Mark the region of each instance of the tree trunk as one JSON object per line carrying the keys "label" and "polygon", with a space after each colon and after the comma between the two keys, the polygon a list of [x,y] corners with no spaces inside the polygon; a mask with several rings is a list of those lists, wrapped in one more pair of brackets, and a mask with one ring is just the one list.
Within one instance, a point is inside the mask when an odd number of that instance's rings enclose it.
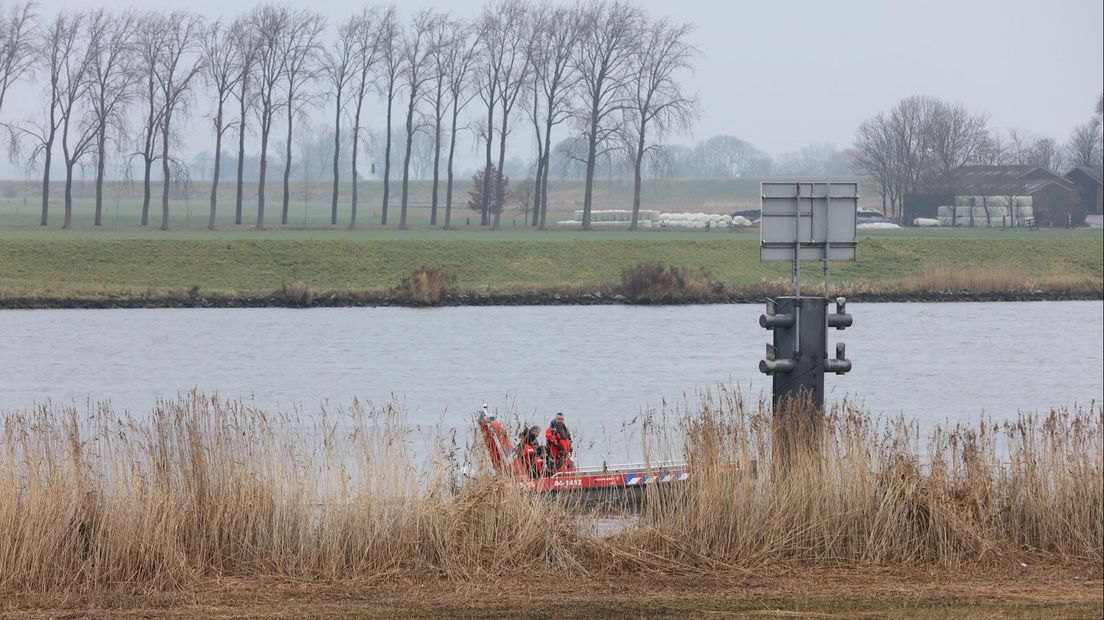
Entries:
{"label": "tree trunk", "polygon": [[595,109],[592,113],[592,120],[590,130],[588,137],[588,148],[586,174],[584,194],[584,204],[582,226],[583,230],[590,230],[591,220],[592,200],[597,152],[597,112]]}
{"label": "tree trunk", "polygon": [[66,172],[64,196],[64,206],[63,229],[71,229],[72,225],[72,183],[73,167],[76,161],[70,161],[68,154],[65,157],[65,166]]}
{"label": "tree trunk", "polygon": [[547,201],[547,191],[549,175],[551,142],[551,132],[553,125],[553,119],[550,111],[546,121],[543,152],[543,176],[541,184],[539,200],[540,204],[540,222],[539,227],[542,231],[546,229]]}
{"label": "tree trunk", "polygon": [[267,109],[266,110],[261,121],[262,140],[259,167],[259,177],[257,219],[255,226],[255,230],[264,230],[265,189],[267,166],[267,149],[268,141],[271,125],[271,116]]}
{"label": "tree trunk", "polygon": [[535,173],[532,203],[532,220],[530,225],[534,227],[539,226],[540,218],[540,205],[541,183],[543,160],[543,154],[538,152],[537,168]]}
{"label": "tree trunk", "polygon": [[450,129],[450,144],[447,162],[446,206],[445,211],[445,219],[443,228],[447,230],[451,227],[451,223],[452,198],[454,177],[453,166],[454,156],[456,141],[456,123],[458,116],[458,110],[455,101],[453,107],[452,121]]}
{"label": "tree trunk", "polygon": [[48,223],[49,189],[50,169],[52,158],[52,140],[48,140],[45,150],[44,165],[44,170],[42,184],[42,201],[40,225],[45,227]]}
{"label": "tree trunk", "polygon": [[285,157],[285,167],[283,177],[283,196],[281,222],[282,226],[288,224],[290,196],[290,177],[292,157],[293,117],[293,111],[292,102],[288,101],[287,133],[287,137]]}
{"label": "tree trunk", "polygon": [[493,125],[494,97],[492,93],[488,107],[488,120],[486,128],[487,133],[486,140],[486,152],[483,185],[483,193],[481,199],[481,225],[486,226],[489,222],[488,216],[491,197],[490,192],[490,177],[489,173],[492,165]]}
{"label": "tree trunk", "polygon": [[383,189],[381,221],[381,225],[387,225],[389,194],[390,159],[392,139],[392,110],[394,94],[393,85],[389,86],[386,116],[387,135],[386,139],[384,168]]}
{"label": "tree trunk", "polygon": [[639,129],[639,137],[634,162],[634,189],[631,222],[628,230],[635,231],[638,227],[638,223],[640,207],[642,178],[641,171],[642,161],[645,149],[645,139],[646,123],[642,120]]}
{"label": "tree trunk", "polygon": [[335,130],[333,164],[333,178],[331,208],[331,225],[337,225],[337,213],[339,194],[339,162],[340,140],[340,126],[342,91],[338,88],[336,96]]}
{"label": "tree trunk", "polygon": [[223,102],[220,98],[216,115],[216,132],[215,155],[212,176],[210,203],[210,212],[208,226],[208,230],[216,230],[216,222],[217,194],[220,174],[221,158],[221,148],[223,129]]}
{"label": "tree trunk", "polygon": [[168,153],[169,145],[169,134],[170,120],[171,116],[168,110],[166,110],[162,132],[162,172],[163,176],[162,185],[162,220],[160,229],[166,232],[169,228],[169,204],[170,174]]}
{"label": "tree trunk", "polygon": [[407,227],[408,190],[409,169],[412,147],[412,143],[414,131],[413,126],[413,116],[415,104],[416,92],[412,87],[406,120],[406,147],[404,157],[402,181],[401,203],[399,228],[404,231]]}
{"label": "tree trunk", "polygon": [[363,94],[362,92],[357,104],[352,135],[352,141],[351,164],[352,169],[351,208],[351,216],[349,230],[356,229],[358,201],[358,192],[359,176],[357,170],[357,161],[359,146],[359,138],[360,122],[363,100]]}
{"label": "tree trunk", "polygon": [[502,114],[502,126],[500,134],[500,142],[497,175],[495,182],[495,193],[491,198],[495,206],[492,230],[499,230],[501,226],[501,218],[502,212],[505,208],[505,204],[499,205],[497,204],[500,197],[504,195],[503,182],[504,175],[503,171],[505,152],[507,131],[508,113],[505,107],[505,97]]}
{"label": "tree trunk", "polygon": [[436,121],[434,136],[434,146],[435,150],[434,154],[431,197],[431,211],[430,226],[437,226],[438,200],[439,166],[440,154],[441,129],[442,119],[438,114]]}
{"label": "tree trunk", "polygon": [[237,174],[235,214],[235,225],[242,225],[243,197],[244,176],[245,138],[246,106],[246,79],[243,75],[240,103],[240,112],[238,132],[239,136],[238,147]]}
{"label": "tree trunk", "polygon": [[152,150],[143,156],[144,160],[143,195],[143,202],[141,218],[141,225],[144,226],[148,225],[149,214],[149,210],[151,199],[151,171],[153,163]]}
{"label": "tree trunk", "polygon": [[106,133],[102,125],[99,129],[97,137],[97,159],[95,189],[95,203],[94,226],[100,226],[102,222],[103,187],[105,172],[106,140]]}

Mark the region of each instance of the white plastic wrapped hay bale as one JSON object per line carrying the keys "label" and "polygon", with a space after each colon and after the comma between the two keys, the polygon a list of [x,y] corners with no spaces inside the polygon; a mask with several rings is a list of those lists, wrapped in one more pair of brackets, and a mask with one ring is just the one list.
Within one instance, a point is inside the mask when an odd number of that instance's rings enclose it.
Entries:
{"label": "white plastic wrapped hay bale", "polygon": [[950,206],[944,205],[937,207],[937,217],[942,218],[948,218],[952,216],[954,209]]}
{"label": "white plastic wrapped hay bale", "polygon": [[572,228],[581,227],[582,223],[580,220],[563,220],[555,222],[558,227],[568,228]]}

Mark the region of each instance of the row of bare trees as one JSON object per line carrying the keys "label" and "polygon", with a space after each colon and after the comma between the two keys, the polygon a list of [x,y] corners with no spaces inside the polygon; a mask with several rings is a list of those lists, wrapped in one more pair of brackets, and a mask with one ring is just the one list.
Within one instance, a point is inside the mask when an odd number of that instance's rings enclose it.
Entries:
{"label": "row of bare trees", "polygon": [[901,100],[892,109],[865,120],[856,132],[852,156],[857,170],[872,177],[879,183],[885,212],[890,215],[901,217],[904,197],[916,193],[922,184],[936,184],[947,194],[956,195],[954,170],[965,165],[1023,165],[1038,166],[1057,171],[1066,166],[1100,165],[1103,152],[1099,101],[1096,115],[1086,124],[1075,127],[1067,143],[1061,146],[1054,138],[1037,137],[1014,130],[1007,133],[990,129],[986,115],[973,112],[960,103],[950,103],[928,96],[912,96]]}
{"label": "row of bare trees", "polygon": [[[370,6],[333,25],[314,11],[266,3],[228,21],[210,21],[190,12],[90,10],[38,17],[29,1],[6,9],[0,22],[0,112],[11,84],[23,79],[43,90],[42,109],[35,117],[5,124],[12,158],[42,169],[42,225],[48,224],[50,175],[55,152],[60,149],[65,171],[65,228],[71,227],[73,169],[88,158],[96,164],[95,225],[101,222],[106,161],[114,155],[128,172],[138,163],[143,179],[141,225],[148,225],[154,167],[161,165],[161,229],[170,228],[170,180],[181,174],[182,122],[197,111],[210,119],[214,153],[208,227],[216,226],[225,139],[237,134],[237,169],[234,222],[243,223],[245,138],[255,134],[259,143],[259,181],[256,199],[256,228],[265,228],[268,169],[275,129],[285,129],[280,224],[288,224],[293,137],[297,121],[313,111],[332,115],[334,132],[330,223],[337,226],[343,168],[352,175],[349,227],[357,227],[359,155],[374,120],[367,117],[371,98],[378,97],[386,110],[380,224],[389,224],[392,148],[403,148],[398,227],[407,228],[412,148],[419,131],[431,136],[434,149],[430,224],[438,225],[441,160],[445,152],[444,228],[451,226],[454,170],[458,134],[474,125],[487,170],[504,168],[508,139],[529,119],[537,152],[532,226],[545,227],[552,135],[563,125],[572,131],[580,148],[570,155],[585,165],[584,227],[589,227],[596,168],[600,160],[615,150],[631,161],[635,172],[634,214],[640,210],[641,165],[670,132],[689,130],[699,114],[696,98],[684,92],[683,80],[690,75],[698,52],[691,40],[693,25],[650,17],[642,7],[627,0],[604,0],[565,5],[526,0],[495,0],[470,20],[430,8],[404,18],[394,6]],[[480,223],[498,229],[501,214],[484,201]],[[503,183],[499,174],[486,174],[482,196],[491,196],[490,183]],[[396,123],[405,144],[391,144]],[[479,120],[472,124],[465,114],[470,106]]]}

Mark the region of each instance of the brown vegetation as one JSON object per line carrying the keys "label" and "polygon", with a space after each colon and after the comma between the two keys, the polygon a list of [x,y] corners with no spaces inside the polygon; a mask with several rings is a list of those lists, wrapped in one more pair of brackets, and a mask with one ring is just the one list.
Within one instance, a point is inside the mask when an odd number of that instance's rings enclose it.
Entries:
{"label": "brown vegetation", "polygon": [[643,263],[622,269],[620,293],[632,301],[647,303],[685,303],[715,300],[723,295],[725,291],[724,285],[714,279],[711,274],[703,270],[695,271],[687,267],[671,266],[665,267],[657,263]]}
{"label": "brown vegetation", "polygon": [[25,596],[63,592],[77,598],[124,592],[168,592],[218,579],[270,579],[358,581],[493,578],[523,574],[664,575],[876,567],[1003,570],[1010,566],[1064,565],[1099,578],[1104,540],[1102,410],[1054,411],[1043,416],[1023,415],[1014,422],[935,430],[923,441],[916,427],[903,422],[877,423],[847,405],[826,415],[816,456],[790,460],[783,476],[773,450],[770,417],[723,389],[682,420],[682,431],[660,439],[684,444],[693,472],[689,486],[678,492],[652,489],[639,525],[602,536],[571,512],[571,504],[520,493],[486,475],[481,453],[472,453],[464,441],[444,434],[420,448],[404,428],[399,410],[354,407],[344,412],[321,411],[310,419],[197,396],[160,404],[145,417],[117,413],[103,405],[91,416],[57,405],[3,416],[0,456],[0,593]]}
{"label": "brown vegetation", "polygon": [[455,283],[455,276],[451,275],[436,267],[424,265],[401,281],[396,291],[400,297],[416,305],[438,305],[450,291]]}
{"label": "brown vegetation", "polygon": [[[288,305],[302,307],[310,307],[313,302],[314,296],[313,292],[307,284],[301,280],[296,280],[292,282],[284,284],[278,294]],[[191,298],[198,295],[198,286],[190,294]]]}

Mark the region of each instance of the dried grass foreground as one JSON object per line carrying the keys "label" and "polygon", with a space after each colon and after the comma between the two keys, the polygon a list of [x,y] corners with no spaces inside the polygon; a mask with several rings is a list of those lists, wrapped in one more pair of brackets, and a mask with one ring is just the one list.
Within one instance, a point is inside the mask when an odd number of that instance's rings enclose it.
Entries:
{"label": "dried grass foreground", "polygon": [[571,513],[571,505],[521,493],[489,476],[468,438],[434,436],[433,458],[416,458],[415,440],[396,409],[360,406],[309,416],[271,413],[198,395],[160,404],[147,416],[131,417],[102,406],[88,415],[60,405],[4,415],[0,451],[0,595],[21,600],[82,601],[129,595],[152,597],[229,580],[373,584],[568,574],[595,578],[810,572],[834,570],[1004,571],[1019,564],[1064,566],[1099,580],[1104,538],[1104,453],[1101,406],[1020,417],[1014,422],[940,429],[925,437],[904,421],[881,423],[848,406],[825,415],[815,457],[790,459],[782,474],[770,416],[722,386],[705,397],[701,410],[684,415],[676,438],[693,459],[690,486],[677,491],[653,489],[638,524],[602,536]]}

